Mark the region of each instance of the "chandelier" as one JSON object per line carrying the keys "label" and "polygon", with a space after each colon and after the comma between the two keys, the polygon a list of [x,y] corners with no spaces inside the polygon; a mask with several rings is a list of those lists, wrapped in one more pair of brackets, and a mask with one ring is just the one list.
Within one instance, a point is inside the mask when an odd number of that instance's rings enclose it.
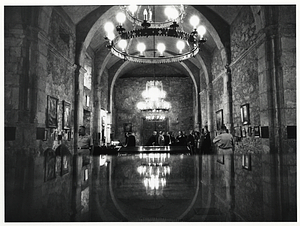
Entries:
{"label": "chandelier", "polygon": [[142,93],[142,95],[144,99],[144,101],[138,103],[137,106],[138,109],[144,112],[151,113],[146,116],[147,121],[148,120],[154,120],[152,121],[160,120],[164,120],[165,116],[156,113],[166,112],[167,111],[171,108],[171,104],[168,102],[164,100],[166,96],[166,92],[163,90],[163,86],[162,81],[153,80],[151,81],[147,81],[146,84],[146,88]]}
{"label": "chandelier", "polygon": [[[144,6],[129,5],[131,6],[122,6],[121,11],[115,16],[118,23],[116,27],[117,37],[115,34],[115,25],[111,22],[107,22],[104,27],[106,34],[105,38],[108,42],[107,46],[114,55],[124,60],[140,63],[163,63],[180,62],[195,56],[199,52],[201,44],[205,43],[206,39],[202,36],[205,34],[206,30],[204,26],[198,26],[200,21],[196,15],[190,16],[190,23],[194,29],[191,32],[187,33],[179,25],[186,15],[185,14],[184,5],[169,5],[164,8],[164,13],[167,18],[161,18],[162,12],[164,6]],[[124,24],[127,18],[135,29],[128,31],[126,31]],[[155,21],[156,15],[159,15],[161,21]],[[171,47],[177,46],[176,51]]]}
{"label": "chandelier", "polygon": [[162,195],[163,191],[163,189],[166,185],[167,181],[167,177],[170,175],[171,169],[170,165],[167,161],[170,156],[170,153],[151,153],[147,154],[145,153],[141,153],[140,156],[141,159],[144,160],[141,165],[137,167],[137,170],[140,176],[143,180],[143,183],[146,189],[146,193],[149,195]]}

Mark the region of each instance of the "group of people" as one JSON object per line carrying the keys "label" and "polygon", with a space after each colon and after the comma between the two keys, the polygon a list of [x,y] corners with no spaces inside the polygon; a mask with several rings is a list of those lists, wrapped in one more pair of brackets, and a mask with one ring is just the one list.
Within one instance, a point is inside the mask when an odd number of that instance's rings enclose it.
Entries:
{"label": "group of people", "polygon": [[[152,135],[146,144],[146,146],[187,146],[192,154],[212,154],[212,144],[217,145],[219,149],[233,149],[234,143],[233,136],[229,133],[225,125],[222,125],[221,128],[220,133],[211,141],[210,133],[207,126],[201,129],[201,133],[197,131],[191,130],[187,136],[185,131],[178,131],[178,135],[176,137],[172,132],[154,131]],[[80,126],[79,130],[78,145],[78,149],[89,149],[91,146],[91,140],[90,136],[86,135],[84,126]],[[133,132],[125,133],[125,147],[132,147],[136,146],[136,140]]]}
{"label": "group of people", "polygon": [[147,142],[146,146],[187,146],[192,154],[212,154],[213,150],[212,146],[213,144],[217,145],[219,149],[232,149],[234,144],[233,140],[233,136],[229,133],[225,125],[222,125],[218,135],[212,140],[211,139],[210,133],[208,129],[208,126],[204,126],[201,130],[201,132],[190,130],[190,134],[186,135],[185,131],[180,130],[176,137],[172,132],[154,131],[152,135]]}
{"label": "group of people", "polygon": [[197,154],[195,153],[202,154],[207,154],[211,153],[211,143],[210,134],[206,126],[202,130],[200,134],[198,131],[190,130],[190,133],[187,135],[185,131],[182,130],[178,131],[178,133],[176,137],[173,133],[174,132],[153,131],[153,133],[146,144],[146,146],[187,146],[193,154]]}

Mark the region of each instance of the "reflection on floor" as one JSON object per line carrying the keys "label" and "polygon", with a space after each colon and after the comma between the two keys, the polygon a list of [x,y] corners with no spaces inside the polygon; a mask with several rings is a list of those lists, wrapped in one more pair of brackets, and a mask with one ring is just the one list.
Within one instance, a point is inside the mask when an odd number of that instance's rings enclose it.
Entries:
{"label": "reflection on floor", "polygon": [[[191,155],[188,149],[176,147],[170,150],[166,147],[159,148],[147,147],[140,147],[131,149],[121,149],[116,152],[107,151],[95,156],[79,155],[73,158],[73,166],[77,166],[75,173],[70,169],[66,160],[61,159],[55,160],[65,162],[67,171],[62,171],[64,166],[53,165],[55,171],[53,177],[49,177],[46,171],[32,169],[28,173],[32,173],[32,180],[27,183],[31,186],[23,185],[24,189],[16,193],[7,189],[6,196],[6,221],[38,221],[45,222],[54,221],[58,222],[63,221],[117,222],[210,222],[257,221],[261,222],[280,221],[296,221],[296,171],[293,167],[285,166],[289,174],[275,174],[278,167],[274,162],[278,161],[278,156],[262,154],[240,155],[236,154],[220,155]],[[41,157],[32,164],[36,167],[46,164],[45,159]],[[282,156],[286,159],[292,158],[289,156]],[[45,165],[46,169],[50,167]]]}

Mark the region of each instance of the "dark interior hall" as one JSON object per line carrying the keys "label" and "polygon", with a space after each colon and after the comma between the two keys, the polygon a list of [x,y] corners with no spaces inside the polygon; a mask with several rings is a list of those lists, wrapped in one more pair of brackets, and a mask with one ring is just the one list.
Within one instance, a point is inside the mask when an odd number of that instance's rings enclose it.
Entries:
{"label": "dark interior hall", "polygon": [[[130,14],[129,7],[117,5],[68,5],[4,6],[4,144],[4,214],[4,222],[297,222],[296,63],[296,5],[202,5],[198,4],[175,6],[179,13],[177,17],[166,19],[163,13],[164,5],[144,5],[138,7],[142,19],[139,25],[138,14]],[[211,141],[218,135],[223,124],[233,137],[234,145],[230,151],[220,148],[212,142],[209,154],[203,154],[199,135],[205,126],[210,133]],[[166,144],[153,146],[147,143],[153,132],[172,132],[176,138],[180,130],[187,135],[193,130],[196,138],[193,144],[171,145],[171,141]],[[149,94],[149,98],[157,97],[161,102],[149,110],[145,96],[155,83],[160,91]],[[190,22],[193,15],[197,16],[207,31],[204,35]],[[86,138],[90,139],[90,148],[82,148],[83,137],[79,126],[85,126]],[[176,49],[175,39],[185,40],[185,55]],[[134,133],[136,144],[132,147],[126,146],[127,133]],[[121,24],[116,17],[120,11],[126,12],[126,20]],[[134,46],[144,40],[147,48],[144,52]],[[162,54],[156,44],[165,42],[166,51]],[[109,33],[107,22],[113,22],[115,33]],[[127,39],[126,48],[116,46]]]}

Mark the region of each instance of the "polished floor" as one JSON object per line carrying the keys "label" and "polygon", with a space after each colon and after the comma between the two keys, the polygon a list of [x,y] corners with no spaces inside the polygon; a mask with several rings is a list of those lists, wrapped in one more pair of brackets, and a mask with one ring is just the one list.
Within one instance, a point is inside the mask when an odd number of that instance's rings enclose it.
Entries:
{"label": "polished floor", "polygon": [[[280,219],[275,216],[278,210],[278,198],[276,194],[278,187],[274,187],[274,182],[279,178],[270,178],[274,174],[262,173],[266,167],[266,160],[271,156],[255,155],[250,156],[224,155],[192,155],[187,150],[174,152],[162,149],[143,149],[138,150],[121,152],[117,155],[106,155],[94,156],[94,161],[99,162],[99,167],[93,179],[93,190],[95,195],[92,199],[91,206],[92,210],[91,221],[105,221],[112,222],[117,221],[144,222],[204,222],[267,221],[291,221],[296,220],[296,200],[284,205],[289,207],[289,213]],[[293,185],[290,193],[295,192],[295,186]]]}
{"label": "polished floor", "polygon": [[[292,165],[280,174],[275,172],[280,168],[273,162],[277,162],[281,159],[291,159],[291,156],[278,156],[262,154],[241,155],[237,154],[207,155],[192,154],[188,149],[177,147],[150,147],[137,147],[135,148],[122,148],[118,151],[106,150],[104,152],[95,154],[78,164],[79,168],[77,182],[74,191],[74,175],[70,172],[48,181],[40,181],[38,177],[39,173],[35,169],[33,180],[29,183],[33,185],[33,189],[18,193],[6,192],[6,207],[11,210],[6,220],[10,221],[45,222],[73,222],[83,221],[88,222],[279,222],[297,222],[296,168]],[[34,161],[43,165],[44,159]],[[71,210],[74,206],[78,206],[78,211]],[[72,213],[78,213],[74,218]],[[42,177],[43,172],[39,172]]]}

